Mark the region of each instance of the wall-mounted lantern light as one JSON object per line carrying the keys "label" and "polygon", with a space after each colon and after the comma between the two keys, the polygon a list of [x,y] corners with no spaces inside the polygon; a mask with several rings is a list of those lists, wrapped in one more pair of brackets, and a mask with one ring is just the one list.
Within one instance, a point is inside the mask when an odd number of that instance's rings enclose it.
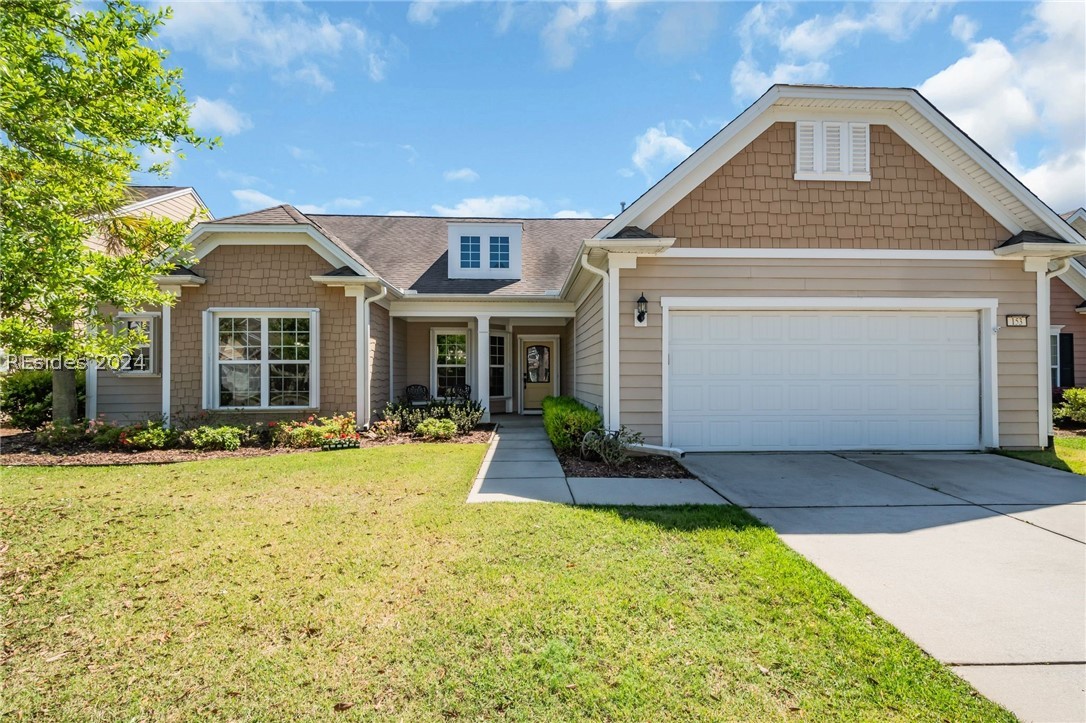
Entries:
{"label": "wall-mounted lantern light", "polygon": [[647,322],[648,302],[643,293],[642,293],[636,303],[635,316],[635,327],[643,327],[647,326]]}
{"label": "wall-mounted lantern light", "polygon": [[1006,315],[1006,327],[1024,327],[1028,326],[1028,321],[1029,315]]}

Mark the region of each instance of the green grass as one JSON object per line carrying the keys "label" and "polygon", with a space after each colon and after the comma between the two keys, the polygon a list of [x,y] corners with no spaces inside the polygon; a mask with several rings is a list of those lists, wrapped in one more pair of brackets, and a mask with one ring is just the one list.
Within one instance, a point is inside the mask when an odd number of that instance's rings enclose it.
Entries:
{"label": "green grass", "polygon": [[1054,447],[1039,451],[1005,451],[1005,455],[1042,465],[1086,476],[1086,437],[1074,436],[1056,436],[1054,440]]}
{"label": "green grass", "polygon": [[76,721],[150,719],[638,720],[1012,720],[778,540],[774,533],[737,508],[575,508],[555,505],[463,504],[485,448],[475,445],[419,445],[342,452],[200,462],[158,467],[4,469],[2,531],[7,544],[1,600],[4,629],[2,716]]}

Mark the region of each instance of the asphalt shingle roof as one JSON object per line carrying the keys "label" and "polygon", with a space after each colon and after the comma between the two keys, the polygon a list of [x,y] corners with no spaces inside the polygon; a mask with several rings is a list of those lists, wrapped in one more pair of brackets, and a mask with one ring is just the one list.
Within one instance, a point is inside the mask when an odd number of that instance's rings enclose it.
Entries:
{"label": "asphalt shingle roof", "polygon": [[[291,206],[285,205],[218,220],[212,223],[246,224],[309,224],[342,246],[369,269],[397,287],[423,294],[489,294],[507,296],[543,293],[560,289],[574,263],[582,241],[592,237],[607,224],[607,219],[450,218],[439,217],[303,214]],[[522,224],[522,278],[518,280],[448,279],[448,223],[505,223]]]}
{"label": "asphalt shingle roof", "polygon": [[152,186],[130,185],[126,187],[126,194],[132,203],[137,203],[178,191],[188,187],[182,186]]}

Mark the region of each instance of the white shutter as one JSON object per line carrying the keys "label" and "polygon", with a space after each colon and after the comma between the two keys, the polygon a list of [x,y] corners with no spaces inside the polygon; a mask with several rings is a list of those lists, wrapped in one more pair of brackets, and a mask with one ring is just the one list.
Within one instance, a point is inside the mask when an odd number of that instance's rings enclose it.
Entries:
{"label": "white shutter", "polygon": [[865,123],[849,123],[850,154],[849,174],[865,175],[870,173],[870,167],[869,158],[870,154],[869,133],[869,125]]}
{"label": "white shutter", "polygon": [[811,121],[797,121],[796,126],[796,173],[817,173],[815,144],[816,134],[816,123]]}
{"label": "white shutter", "polygon": [[823,172],[829,174],[843,173],[845,169],[845,156],[843,132],[843,123],[825,122],[823,126],[824,146],[824,155]]}

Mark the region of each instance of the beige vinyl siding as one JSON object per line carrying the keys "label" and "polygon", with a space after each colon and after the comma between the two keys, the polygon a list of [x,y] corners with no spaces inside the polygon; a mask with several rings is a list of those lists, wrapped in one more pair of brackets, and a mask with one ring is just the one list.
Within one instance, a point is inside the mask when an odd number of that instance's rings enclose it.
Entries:
{"label": "beige vinyl siding", "polygon": [[641,259],[636,269],[621,271],[619,299],[634,299],[643,291],[649,300],[649,325],[642,328],[634,327],[631,315],[620,313],[621,422],[641,432],[651,444],[662,442],[662,320],[661,297],[867,296],[878,297],[981,297],[998,299],[997,319],[1007,314],[1030,314],[1030,327],[1000,329],[997,342],[999,401],[999,435],[1001,447],[1036,447],[1038,439],[1037,399],[1035,274],[1023,272],[1021,262],[983,261],[732,259]]}
{"label": "beige vinyl siding", "polygon": [[1050,294],[1051,298],[1050,309],[1050,324],[1064,327],[1061,332],[1073,335],[1075,361],[1074,366],[1074,380],[1077,386],[1086,386],[1086,315],[1077,313],[1076,308],[1084,300],[1058,277],[1051,280]]}
{"label": "beige vinyl siding", "polygon": [[370,304],[369,368],[370,372],[370,406],[371,414],[377,414],[383,409],[389,400],[390,377],[389,352],[389,311],[378,303]]}
{"label": "beige vinyl siding", "polygon": [[392,372],[391,391],[392,399],[396,400],[404,396],[404,389],[407,383],[407,322],[402,319],[391,319],[393,332],[392,341]]}
{"label": "beige vinyl siding", "polygon": [[[187,221],[196,214],[192,220],[193,224],[209,219],[208,214],[198,202],[193,194],[189,192],[177,197],[156,202],[132,211],[129,215],[137,217],[141,217],[150,215],[164,217],[174,221]],[[105,251],[106,249],[103,237],[96,232],[87,239],[87,245],[97,251]]]}
{"label": "beige vinyl siding", "polygon": [[561,365],[560,394],[564,396],[572,396],[575,376],[574,363],[573,323],[571,319],[562,329],[561,342]]}
{"label": "beige vinyl siding", "polygon": [[603,286],[601,279],[576,310],[576,316],[573,322],[573,335],[575,350],[573,395],[584,404],[595,407],[602,407],[603,359],[603,318],[602,314]]}
{"label": "beige vinyl siding", "polygon": [[152,339],[154,375],[117,373],[108,369],[99,369],[97,373],[97,413],[112,422],[127,424],[162,419],[161,339],[161,317],[154,317]]}

